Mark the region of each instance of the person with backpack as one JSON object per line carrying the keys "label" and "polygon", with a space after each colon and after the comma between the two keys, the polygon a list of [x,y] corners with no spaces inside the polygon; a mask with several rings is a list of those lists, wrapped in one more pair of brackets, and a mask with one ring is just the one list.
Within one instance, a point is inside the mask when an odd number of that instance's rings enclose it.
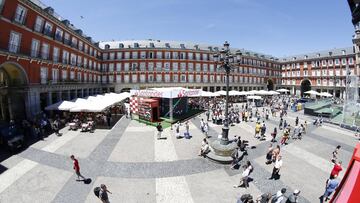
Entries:
{"label": "person with backpack", "polygon": [[107,192],[108,193],[112,194],[107,188],[105,184],[101,184],[100,187],[96,187],[94,188],[94,192],[95,196],[97,196],[102,202],[103,203],[110,203],[108,196]]}
{"label": "person with backpack", "polygon": [[275,194],[272,196],[274,196],[271,201],[271,203],[281,203],[284,199],[285,198],[286,188],[283,188]]}

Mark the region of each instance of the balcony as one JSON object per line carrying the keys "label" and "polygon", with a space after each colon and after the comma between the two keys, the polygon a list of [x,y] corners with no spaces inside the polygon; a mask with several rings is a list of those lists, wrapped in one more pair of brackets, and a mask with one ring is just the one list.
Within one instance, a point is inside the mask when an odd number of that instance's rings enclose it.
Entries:
{"label": "balcony", "polygon": [[52,30],[48,29],[44,29],[44,30],[43,34],[48,36],[51,37],[52,37]]}
{"label": "balcony", "polygon": [[20,46],[19,45],[10,43],[9,46],[8,51],[12,53],[18,53],[20,49]]}
{"label": "balcony", "polygon": [[22,12],[22,14],[19,14],[15,13],[13,20],[13,21],[22,25],[24,24],[25,20],[25,16]]}
{"label": "balcony", "polygon": [[[62,42],[62,35],[59,34],[55,34],[54,39],[60,42]],[[64,41],[64,43],[65,43],[65,42]]]}
{"label": "balcony", "polygon": [[70,45],[71,41],[68,39],[64,39],[64,44],[66,45]]}

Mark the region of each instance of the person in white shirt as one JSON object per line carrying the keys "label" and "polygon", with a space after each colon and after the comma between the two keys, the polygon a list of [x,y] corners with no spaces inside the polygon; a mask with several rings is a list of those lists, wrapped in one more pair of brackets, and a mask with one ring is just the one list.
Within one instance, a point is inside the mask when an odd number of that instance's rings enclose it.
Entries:
{"label": "person in white shirt", "polygon": [[242,177],[238,185],[234,185],[235,188],[240,187],[241,187],[242,184],[245,188],[248,188],[249,186],[248,182],[249,180],[249,176],[253,168],[251,164],[247,164],[249,165],[244,165],[243,168],[244,170],[242,174]]}
{"label": "person in white shirt", "polygon": [[271,177],[268,179],[279,179],[280,175],[279,174],[280,168],[281,168],[283,163],[282,158],[282,157],[280,154],[276,159],[272,173]]}
{"label": "person in white shirt", "polygon": [[276,192],[275,197],[270,201],[273,203],[281,203],[285,198],[285,196],[284,196],[286,192],[286,188],[282,188],[279,192],[278,190],[277,193]]}

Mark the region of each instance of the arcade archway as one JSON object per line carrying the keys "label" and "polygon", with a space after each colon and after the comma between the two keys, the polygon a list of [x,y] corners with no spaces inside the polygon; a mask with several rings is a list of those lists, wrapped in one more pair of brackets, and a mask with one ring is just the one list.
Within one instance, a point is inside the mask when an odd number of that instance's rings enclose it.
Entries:
{"label": "arcade archway", "polygon": [[303,81],[302,79],[301,86],[301,94],[302,98],[304,96],[304,92],[311,90],[311,84],[310,80],[306,79],[304,79]]}
{"label": "arcade archway", "polygon": [[274,84],[272,79],[268,79],[267,82],[267,87],[268,91],[273,90],[274,90]]}
{"label": "arcade archway", "polygon": [[11,119],[22,119],[26,118],[25,103],[26,93],[25,89],[29,82],[28,78],[25,71],[18,63],[8,62],[0,65],[0,121],[8,121]]}

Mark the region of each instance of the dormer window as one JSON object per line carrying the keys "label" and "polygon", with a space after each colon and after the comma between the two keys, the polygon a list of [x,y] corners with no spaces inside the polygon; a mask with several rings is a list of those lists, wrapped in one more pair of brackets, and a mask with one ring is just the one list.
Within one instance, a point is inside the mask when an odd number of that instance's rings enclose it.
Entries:
{"label": "dormer window", "polygon": [[122,43],[120,43],[119,46],[119,48],[124,48],[124,44]]}
{"label": "dormer window", "polygon": [[305,54],[304,59],[308,59],[308,56],[306,55]]}
{"label": "dormer window", "polygon": [[346,51],[344,50],[342,50],[342,55],[345,55],[346,53]]}
{"label": "dormer window", "polygon": [[199,45],[194,45],[194,49],[197,50],[199,50]]}
{"label": "dormer window", "polygon": [[134,48],[139,48],[139,44],[138,43],[134,43]]}
{"label": "dormer window", "polygon": [[318,53],[317,55],[318,59],[320,57],[320,53]]}
{"label": "dormer window", "polygon": [[213,51],[213,48],[210,46],[208,47],[209,51]]}
{"label": "dormer window", "polygon": [[296,59],[296,57],[293,57],[294,62]]}
{"label": "dormer window", "polygon": [[332,52],[329,52],[329,56],[332,56]]}
{"label": "dormer window", "polygon": [[106,50],[110,49],[110,45],[108,44],[106,44],[105,47]]}
{"label": "dormer window", "polygon": [[181,49],[185,49],[185,45],[184,44],[180,44]]}
{"label": "dormer window", "polygon": [[165,43],[165,47],[168,48],[170,48],[170,44],[169,43]]}
{"label": "dormer window", "polygon": [[151,42],[150,45],[151,48],[155,48],[154,43]]}

